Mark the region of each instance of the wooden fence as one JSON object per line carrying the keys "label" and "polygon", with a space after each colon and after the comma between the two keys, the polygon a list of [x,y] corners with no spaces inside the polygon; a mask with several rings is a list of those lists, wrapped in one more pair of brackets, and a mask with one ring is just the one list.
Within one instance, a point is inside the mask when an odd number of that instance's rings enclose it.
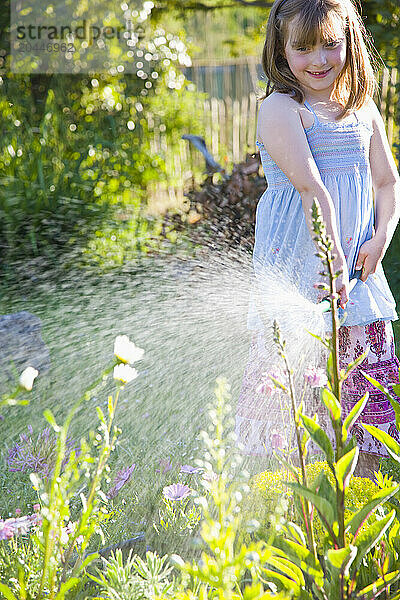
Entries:
{"label": "wooden fence", "polygon": [[[194,114],[200,107],[202,116],[201,130],[208,149],[216,160],[230,173],[233,164],[245,160],[246,154],[256,152],[256,123],[259,101],[265,95],[260,85],[259,64],[246,59],[235,63],[237,67],[235,77],[232,74],[234,70],[225,70],[216,85],[211,76],[198,77],[198,72],[207,73],[206,66],[211,71],[218,65],[212,64],[207,66],[203,62],[193,65],[191,75],[199,90],[208,92],[210,97],[194,108]],[[185,199],[184,192],[204,178],[205,162],[203,156],[185,140],[179,142],[179,152],[168,152],[168,145],[165,134],[160,131],[157,116],[147,115],[152,122],[154,134],[152,142],[152,152],[156,154],[160,153],[166,159],[168,180],[157,184],[150,191],[149,212],[156,214],[163,211],[170,206],[181,206]],[[389,142],[400,167],[399,127],[400,115],[400,94],[396,93],[395,87],[398,76],[397,69],[383,69],[379,75],[381,95],[375,99],[385,122]],[[237,93],[240,88],[237,82],[241,82],[243,93],[238,98]],[[224,61],[224,67],[233,65],[230,61]],[[182,131],[182,133],[193,133],[193,131]],[[224,93],[229,90],[232,95]]]}

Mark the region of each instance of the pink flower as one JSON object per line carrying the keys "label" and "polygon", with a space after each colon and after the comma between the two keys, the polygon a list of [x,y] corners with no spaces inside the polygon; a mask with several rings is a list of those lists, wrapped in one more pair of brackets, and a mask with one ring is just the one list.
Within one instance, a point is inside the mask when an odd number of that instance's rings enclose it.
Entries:
{"label": "pink flower", "polygon": [[284,435],[276,429],[272,429],[270,433],[270,437],[271,447],[274,450],[281,450],[286,447],[286,441]]}
{"label": "pink flower", "polygon": [[181,474],[182,473],[189,474],[195,474],[200,472],[203,470],[199,467],[193,467],[190,465],[182,465],[180,469]]}
{"label": "pink flower", "polygon": [[115,498],[124,485],[129,481],[134,470],[136,466],[134,462],[130,467],[127,467],[117,472],[113,484],[112,488],[108,491],[108,498],[112,499]]}
{"label": "pink flower", "polygon": [[169,459],[160,459],[159,462],[160,469],[156,469],[156,472],[164,474],[170,471],[173,467],[172,463]]}
{"label": "pink flower", "polygon": [[18,508],[15,510],[16,516],[20,516],[22,514],[22,510],[19,508]]}
{"label": "pink flower", "polygon": [[27,534],[32,526],[35,526],[39,524],[38,514],[29,515],[15,518],[10,518],[4,521],[0,519],[0,540],[7,540],[11,539],[14,535]]}
{"label": "pink flower", "polygon": [[306,381],[310,384],[312,388],[320,387],[324,387],[327,383],[328,379],[325,372],[322,368],[310,367],[305,370],[304,375]]}
{"label": "pink flower", "polygon": [[40,512],[41,508],[39,503],[37,503],[33,505],[33,509],[36,513]]}
{"label": "pink flower", "polygon": [[256,389],[257,393],[268,394],[274,394],[277,390],[277,386],[271,378],[271,376],[281,383],[281,385],[285,386],[285,375],[281,369],[274,369],[273,371],[267,372],[262,375],[262,380]]}
{"label": "pink flower", "polygon": [[257,386],[256,391],[258,393],[265,395],[272,395],[276,392],[276,388],[274,384],[267,374],[264,374],[261,383]]}
{"label": "pink flower", "polygon": [[13,537],[14,533],[14,529],[13,528],[9,522],[0,520],[0,540],[9,540]]}
{"label": "pink flower", "polygon": [[192,494],[192,490],[189,486],[179,483],[163,487],[163,494],[165,498],[174,501],[179,501],[184,499]]}

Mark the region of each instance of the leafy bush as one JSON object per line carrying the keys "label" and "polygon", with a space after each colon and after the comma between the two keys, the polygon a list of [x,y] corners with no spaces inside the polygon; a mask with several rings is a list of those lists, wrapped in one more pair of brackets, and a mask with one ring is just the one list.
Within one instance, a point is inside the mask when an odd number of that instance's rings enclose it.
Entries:
{"label": "leafy bush", "polygon": [[[283,494],[287,499],[289,504],[287,514],[288,518],[292,512],[294,521],[300,526],[301,522],[296,517],[293,505],[293,492],[291,488],[287,487],[286,482],[295,482],[295,477],[290,471],[278,470],[276,471],[267,471],[257,474],[252,480],[252,487],[258,499],[252,499],[258,507],[265,505],[270,514],[281,500]],[[348,519],[370,501],[379,490],[378,486],[369,478],[353,476],[350,481],[345,500],[345,518]],[[327,461],[316,461],[306,465],[306,472],[308,484],[313,485],[321,473],[325,474],[332,486],[334,482],[334,477]],[[322,551],[322,544],[325,534],[323,526],[318,514],[314,519],[315,535],[318,551]],[[365,530],[369,525],[368,521],[361,527]],[[299,478],[301,469],[296,468]],[[370,519],[375,520],[374,515]]]}
{"label": "leafy bush", "polygon": [[[184,39],[168,33],[148,20],[144,24],[147,33],[135,50],[138,60],[143,60],[142,74],[90,77],[86,75],[17,75],[10,72],[0,80],[0,115],[3,127],[0,149],[0,260],[3,266],[14,259],[45,255],[49,258],[92,240],[91,257],[101,259],[106,255],[100,242],[126,230],[132,256],[153,247],[160,234],[158,222],[146,218],[145,211],[149,186],[161,181],[169,183],[168,154],[179,152],[180,138],[183,132],[200,133],[200,114],[195,101],[199,96],[194,85],[186,82],[178,67],[190,60]],[[152,140],[159,128],[167,143],[156,154]],[[180,50],[177,55],[173,50],[178,43]],[[109,231],[102,235],[104,226]],[[147,60],[138,59],[145,54]]]}

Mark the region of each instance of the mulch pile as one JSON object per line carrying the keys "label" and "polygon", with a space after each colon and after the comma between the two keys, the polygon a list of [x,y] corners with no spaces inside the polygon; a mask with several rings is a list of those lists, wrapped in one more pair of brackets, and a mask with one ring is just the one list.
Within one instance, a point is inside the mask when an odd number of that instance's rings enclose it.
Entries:
{"label": "mulch pile", "polygon": [[232,247],[240,246],[244,249],[251,251],[254,244],[254,236],[255,214],[258,201],[266,188],[266,181],[260,170],[260,155],[256,154],[247,154],[245,161],[234,165],[231,175],[225,175],[225,179],[214,185],[212,175],[208,176],[198,189],[191,189],[185,195],[188,199],[186,212],[172,214],[168,213],[165,217],[164,225],[172,225],[175,230],[184,232],[195,242],[204,243],[204,240],[225,242]]}

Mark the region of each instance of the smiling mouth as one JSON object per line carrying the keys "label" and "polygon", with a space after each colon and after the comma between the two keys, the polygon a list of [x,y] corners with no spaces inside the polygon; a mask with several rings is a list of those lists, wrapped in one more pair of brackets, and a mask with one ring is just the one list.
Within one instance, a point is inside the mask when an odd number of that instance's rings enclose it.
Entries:
{"label": "smiling mouth", "polygon": [[321,76],[326,74],[332,69],[330,68],[324,71],[314,72],[307,71],[307,73],[308,73],[315,76]]}

